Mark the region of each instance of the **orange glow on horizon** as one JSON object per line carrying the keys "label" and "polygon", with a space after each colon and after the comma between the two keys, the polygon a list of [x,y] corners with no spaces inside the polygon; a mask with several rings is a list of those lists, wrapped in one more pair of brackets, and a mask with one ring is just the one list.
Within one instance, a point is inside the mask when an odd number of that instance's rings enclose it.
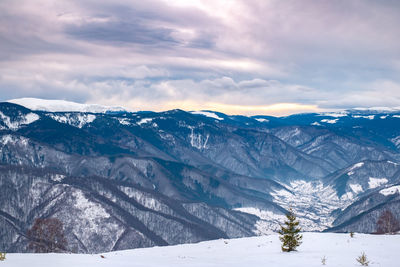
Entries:
{"label": "orange glow on horizon", "polygon": [[259,115],[284,116],[297,113],[308,112],[317,112],[322,111],[315,105],[307,105],[295,103],[279,103],[268,105],[245,105],[229,104],[209,102],[205,103],[198,103],[191,101],[177,101],[175,102],[169,102],[163,105],[158,106],[157,108],[153,107],[153,109],[146,109],[149,110],[162,111],[174,109],[181,109],[187,111],[210,110],[219,112],[230,115],[248,115],[246,116]]}

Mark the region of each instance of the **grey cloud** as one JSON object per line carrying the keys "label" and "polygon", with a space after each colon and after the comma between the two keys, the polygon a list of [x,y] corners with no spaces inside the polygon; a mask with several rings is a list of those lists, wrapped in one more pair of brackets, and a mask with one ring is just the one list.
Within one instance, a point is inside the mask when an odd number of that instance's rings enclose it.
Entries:
{"label": "grey cloud", "polygon": [[[82,21],[78,24],[70,24],[65,26],[65,32],[72,37],[83,40],[92,41],[117,42],[150,45],[155,47],[184,46],[196,48],[209,48],[213,46],[213,42],[214,34],[207,32],[207,26],[215,28],[218,23],[215,21],[211,22],[209,17],[200,10],[192,9],[183,10],[171,8],[159,1],[129,1],[112,3],[100,1],[94,5],[91,1],[85,1],[79,4],[93,11],[89,11],[86,15],[93,17],[101,17],[110,19],[103,21]],[[189,42],[185,42],[176,37],[179,28],[184,28],[188,27],[195,31],[196,37]]]}
{"label": "grey cloud", "polygon": [[54,53],[61,53],[66,54],[75,53],[79,53],[80,49],[66,44],[66,43],[52,38],[52,34],[47,35],[42,32],[41,31],[43,27],[41,19],[36,17],[24,14],[10,14],[4,7],[0,5],[0,61],[5,61],[23,58],[23,57],[32,55]]}
{"label": "grey cloud", "polygon": [[341,95],[340,97],[335,97],[335,91],[331,93],[329,98],[317,100],[318,105],[324,108],[339,108],[343,109],[355,107],[362,107],[366,108],[371,107],[400,107],[400,83],[395,81],[389,80],[377,80],[370,83],[355,84],[351,87],[362,88],[364,89],[353,90],[349,90]]}
{"label": "grey cloud", "polygon": [[73,25],[66,27],[66,33],[74,37],[82,40],[112,42],[134,43],[159,46],[165,43],[170,45],[180,43],[171,37],[171,33],[174,30],[161,28],[151,28],[146,25],[139,22],[132,21],[130,22],[97,23],[92,23],[84,25]]}
{"label": "grey cloud", "polygon": [[285,102],[316,105],[327,109],[371,105],[400,105],[400,79],[398,75],[400,58],[400,4],[396,1],[324,1],[238,0],[229,2],[230,6],[221,5],[218,1],[204,1],[202,6],[179,6],[156,0],[143,1],[121,0],[110,1],[102,0],[67,1],[42,0],[32,1],[23,0],[17,1],[2,0],[0,6],[0,95],[3,99],[28,96],[69,99],[80,102],[91,101],[116,101],[118,105],[125,103],[130,105],[136,100],[153,105],[154,109],[168,101],[215,101],[228,104],[263,105]]}
{"label": "grey cloud", "polygon": [[246,5],[246,17],[252,18],[247,23],[243,23],[244,31],[249,33],[252,43],[261,43],[260,50],[266,53],[256,53],[266,60],[275,60],[291,67],[292,80],[297,79],[297,83],[308,83],[312,80],[318,80],[322,83],[314,83],[313,86],[319,86],[322,90],[330,85],[337,88],[344,85],[340,82],[351,79],[376,79],[377,71],[385,69],[384,75],[390,75],[392,79],[396,75],[391,68],[393,58],[400,58],[400,51],[399,47],[400,39],[400,18],[398,14],[400,3],[380,1],[273,1],[254,1],[258,4]]}

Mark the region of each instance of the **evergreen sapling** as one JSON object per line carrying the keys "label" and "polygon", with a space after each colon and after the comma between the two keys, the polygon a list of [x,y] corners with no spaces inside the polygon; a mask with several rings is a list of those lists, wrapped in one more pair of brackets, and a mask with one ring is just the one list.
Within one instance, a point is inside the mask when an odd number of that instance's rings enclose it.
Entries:
{"label": "evergreen sapling", "polygon": [[288,252],[295,251],[297,247],[301,244],[302,236],[302,235],[298,233],[302,230],[299,226],[298,228],[299,223],[300,222],[296,220],[296,216],[291,208],[288,213],[286,215],[287,220],[284,223],[284,225],[280,225],[281,229],[279,232],[282,245],[281,247],[283,252]]}
{"label": "evergreen sapling", "polygon": [[358,262],[363,266],[369,266],[369,262],[365,253],[363,251],[360,257],[356,258],[357,262]]}
{"label": "evergreen sapling", "polygon": [[326,265],[327,259],[325,255],[322,259],[321,257],[321,261],[322,265]]}

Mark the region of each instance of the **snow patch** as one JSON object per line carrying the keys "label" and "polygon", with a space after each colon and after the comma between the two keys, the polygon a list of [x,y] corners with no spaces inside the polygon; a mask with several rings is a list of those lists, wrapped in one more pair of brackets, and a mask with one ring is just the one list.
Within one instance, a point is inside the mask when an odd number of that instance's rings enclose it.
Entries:
{"label": "snow patch", "polygon": [[82,104],[68,101],[60,100],[49,100],[33,98],[22,98],[9,100],[6,102],[17,104],[25,107],[32,110],[37,110],[51,112],[83,112],[100,113],[113,112],[117,112],[128,111],[121,107],[104,106],[96,104]]}
{"label": "snow patch", "polygon": [[138,122],[136,123],[139,125],[146,124],[152,121],[154,119],[152,118],[144,118],[142,119]]}
{"label": "snow patch", "polygon": [[347,192],[343,195],[342,195],[341,199],[346,200],[353,200],[354,198],[354,194],[351,192]]}
{"label": "snow patch", "polygon": [[348,112],[347,111],[344,111],[340,112],[327,112],[318,114],[318,116],[328,116],[337,118],[342,117],[348,116]]}
{"label": "snow patch", "polygon": [[339,119],[330,119],[332,120],[328,119],[324,119],[320,121],[322,122],[331,124],[335,124]]}
{"label": "snow patch", "polygon": [[391,141],[391,142],[397,146],[399,146],[400,144],[400,136],[398,136],[389,140]]}
{"label": "snow patch", "polygon": [[357,108],[353,108],[350,110],[361,111],[379,112],[381,113],[392,112],[394,112],[399,111],[400,107],[391,107],[393,108],[387,107],[377,107],[363,108],[359,107]]}
{"label": "snow patch", "polygon": [[61,182],[65,177],[65,175],[57,174],[51,176],[51,180],[58,182]]}
{"label": "snow patch", "polygon": [[[130,187],[120,187],[120,188],[125,194],[131,198],[135,199],[138,202],[144,206],[150,209],[164,212],[169,210],[168,206],[167,206],[154,197],[150,194],[145,193]],[[155,189],[156,188],[154,184],[153,185],[153,189]],[[171,212],[171,216],[172,214],[174,212]]]}
{"label": "snow patch", "polygon": [[386,178],[379,178],[369,177],[369,182],[368,182],[370,190],[371,189],[372,189],[380,186],[389,182],[388,181]]}
{"label": "snow patch", "polygon": [[218,115],[212,112],[200,111],[194,111],[190,112],[191,114],[200,115],[201,115],[212,118],[219,120],[223,120],[225,119],[218,116]]}
{"label": "snow patch", "polygon": [[8,135],[3,135],[0,140],[0,144],[5,145],[10,144],[14,145],[16,144],[20,145],[27,146],[28,144],[29,139],[26,138],[21,136],[17,136],[6,134]]}
{"label": "snow patch", "polygon": [[38,115],[34,113],[23,114],[19,114],[19,116],[13,120],[11,118],[0,111],[0,118],[8,129],[14,131],[18,130],[21,126],[26,125],[28,125],[32,123],[40,118],[39,115]]}
{"label": "snow patch", "polygon": [[366,116],[362,115],[353,115],[353,118],[362,118],[372,120],[375,118],[375,115],[370,115]]}
{"label": "snow patch", "polygon": [[361,168],[364,164],[364,162],[360,162],[355,164],[348,170],[350,171],[354,170],[358,168]]}
{"label": "snow patch", "polygon": [[274,190],[274,191],[273,195],[281,197],[284,197],[289,198],[294,197],[294,195],[288,191],[283,189],[279,190]]}
{"label": "snow patch", "polygon": [[99,224],[99,220],[105,218],[109,218],[110,216],[103,207],[99,204],[88,200],[84,195],[82,191],[79,190],[72,193],[75,198],[75,207],[81,211],[78,216],[78,220],[86,227],[93,230],[98,233],[101,233],[101,224]]}
{"label": "snow patch", "polygon": [[190,126],[189,127],[190,131],[191,129],[190,140],[191,146],[196,148],[199,149],[206,149],[209,138],[209,134],[208,133],[205,137],[203,136],[199,133],[198,134],[194,133],[194,127]]}
{"label": "snow patch", "polygon": [[359,184],[349,184],[349,186],[353,192],[357,194],[358,193],[363,192],[363,189],[361,185]]}
{"label": "snow patch", "polygon": [[380,193],[381,194],[386,196],[391,195],[398,193],[400,194],[400,185],[396,185],[398,186],[394,186],[387,188],[383,189],[379,191]]}
{"label": "snow patch", "polygon": [[264,118],[258,118],[254,119],[257,120],[257,121],[262,123],[265,122],[269,122],[269,120]]}
{"label": "snow patch", "polygon": [[174,136],[161,130],[159,130],[159,134],[161,138],[170,142],[173,144],[175,141]]}
{"label": "snow patch", "polygon": [[130,125],[131,124],[129,120],[126,118],[117,118],[117,120],[118,120],[120,124],[125,125]]}
{"label": "snow patch", "polygon": [[59,114],[55,113],[57,114],[48,114],[48,116],[57,121],[61,123],[68,124],[75,127],[80,128],[81,128],[86,125],[93,122],[96,118],[96,116],[92,114],[73,113],[69,113]]}
{"label": "snow patch", "polygon": [[317,126],[321,126],[321,124],[317,122],[313,122],[315,123],[311,123],[311,125]]}
{"label": "snow patch", "polygon": [[281,228],[278,226],[286,220],[286,216],[283,214],[278,214],[271,212],[273,211],[262,210],[257,208],[251,207],[243,207],[241,208],[235,208],[234,210],[254,215],[260,218],[257,222],[255,226],[256,228],[254,231],[255,234],[259,235],[271,233],[271,231],[277,231]]}
{"label": "snow patch", "polygon": [[39,115],[38,115],[34,113],[28,113],[25,117],[23,125],[24,124],[30,124],[35,121],[39,119],[40,118]]}
{"label": "snow patch", "polygon": [[394,115],[391,117],[396,118],[400,118],[400,115]]}

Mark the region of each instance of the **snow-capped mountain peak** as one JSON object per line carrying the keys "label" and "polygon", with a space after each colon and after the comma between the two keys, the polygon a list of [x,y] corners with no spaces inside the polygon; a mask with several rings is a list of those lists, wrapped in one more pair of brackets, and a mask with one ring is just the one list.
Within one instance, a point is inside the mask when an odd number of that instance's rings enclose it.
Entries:
{"label": "snow-capped mountain peak", "polygon": [[125,108],[112,106],[106,106],[95,104],[84,104],[78,103],[62,100],[52,100],[33,98],[21,98],[17,99],[8,100],[7,102],[17,104],[33,110],[52,112],[84,112],[97,113],[116,112],[120,112],[127,111]]}

